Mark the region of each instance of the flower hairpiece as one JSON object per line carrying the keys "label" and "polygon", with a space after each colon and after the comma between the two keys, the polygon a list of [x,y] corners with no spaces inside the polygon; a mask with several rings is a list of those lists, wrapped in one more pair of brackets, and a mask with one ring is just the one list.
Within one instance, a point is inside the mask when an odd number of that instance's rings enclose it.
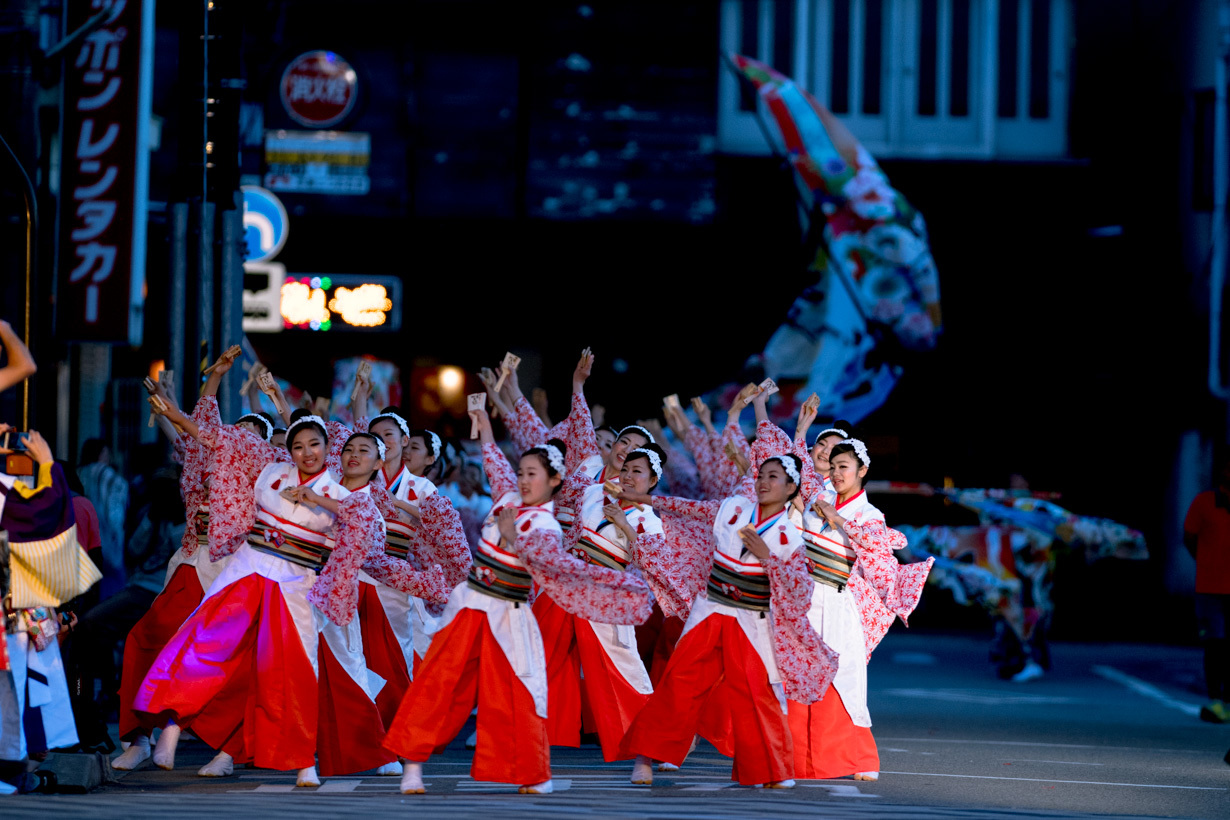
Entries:
{"label": "flower hairpiece", "polygon": [[638,448],[631,451],[629,456],[638,454],[645,455],[650,462],[652,470],[659,481],[662,479],[663,469],[660,455],[655,451],[644,448]]}
{"label": "flower hairpiece", "polygon": [[849,433],[843,429],[833,427],[822,430],[818,433],[813,442],[819,443],[820,439],[829,434],[836,434],[840,435],[842,439],[849,439]]}
{"label": "flower hairpiece", "polygon": [[860,440],[852,438],[848,438],[840,443],[851,445],[855,451],[857,457],[863,465],[869,467],[871,462],[867,448],[864,442]]}
{"label": "flower hairpiece", "polygon": [[384,420],[393,420],[401,430],[404,436],[408,438],[410,435],[410,430],[407,420],[395,412],[385,412],[374,417],[368,425],[369,431],[373,425],[379,421]]}
{"label": "flower hairpiece", "polygon": [[801,477],[798,469],[788,455],[778,455],[766,460],[776,460],[781,464],[790,481],[798,486],[801,485]]}
{"label": "flower hairpiece", "polygon": [[648,443],[657,443],[651,432],[645,428],[639,425],[630,425],[620,430],[618,437],[622,437],[627,431],[635,431],[640,433],[647,438]]}
{"label": "flower hairpiece", "polygon": [[551,467],[556,473],[562,475],[565,471],[565,467],[564,456],[561,450],[554,444],[546,443],[544,444],[535,446],[532,450],[540,450],[544,452]]}
{"label": "flower hairpiece", "polygon": [[249,413],[242,416],[237,420],[236,424],[247,422],[254,422],[259,423],[264,431],[264,440],[269,441],[272,437],[274,431],[272,423],[262,415],[255,413]]}

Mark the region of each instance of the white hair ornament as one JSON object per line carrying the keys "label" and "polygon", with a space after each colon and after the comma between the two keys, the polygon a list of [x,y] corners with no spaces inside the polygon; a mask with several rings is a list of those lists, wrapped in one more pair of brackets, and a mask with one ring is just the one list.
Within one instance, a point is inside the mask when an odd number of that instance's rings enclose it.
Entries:
{"label": "white hair ornament", "polygon": [[291,423],[287,429],[286,439],[288,448],[293,441],[294,433],[296,428],[302,425],[312,423],[319,425],[321,429],[325,431],[325,436],[327,440],[327,428],[325,420],[319,416],[314,414],[310,414],[301,417]]}
{"label": "white hair ornament", "polygon": [[843,439],[849,439],[849,433],[843,429],[832,427],[823,430],[818,433],[814,440],[815,443],[819,443],[820,439],[829,434],[837,434]]}
{"label": "white hair ornament", "polygon": [[871,462],[867,448],[864,442],[859,439],[848,438],[840,444],[848,444],[852,446],[855,451],[856,456],[863,466],[869,467]]}
{"label": "white hair ornament", "polygon": [[660,455],[655,451],[644,448],[638,448],[631,451],[629,456],[639,454],[645,455],[650,462],[652,470],[659,481],[663,478],[663,469]]}
{"label": "white hair ornament", "polygon": [[639,433],[646,437],[648,443],[657,443],[651,432],[645,428],[639,425],[630,425],[620,430],[619,437],[622,437],[627,431],[634,431]]}
{"label": "white hair ornament", "polygon": [[427,432],[429,439],[428,443],[432,449],[432,456],[438,459],[441,454],[442,450],[442,440],[435,432],[428,430]]}
{"label": "white hair ornament", "polygon": [[540,450],[544,452],[551,467],[558,474],[563,475],[565,472],[565,467],[564,456],[561,450],[555,445],[548,443],[547,443],[530,448],[533,450]]}
{"label": "white hair ornament", "polygon": [[798,469],[791,458],[786,455],[778,455],[766,460],[776,460],[781,464],[790,481],[798,486],[801,486],[801,477]]}
{"label": "white hair ornament", "polygon": [[236,425],[245,422],[258,422],[264,430],[264,440],[268,442],[272,438],[273,432],[273,426],[271,422],[263,416],[255,413],[249,413],[242,416],[236,421]]}
{"label": "white hair ornament", "polygon": [[404,436],[408,438],[410,435],[410,430],[407,420],[395,412],[386,412],[378,415],[372,419],[368,426],[369,431],[375,423],[384,420],[392,420],[401,430]]}

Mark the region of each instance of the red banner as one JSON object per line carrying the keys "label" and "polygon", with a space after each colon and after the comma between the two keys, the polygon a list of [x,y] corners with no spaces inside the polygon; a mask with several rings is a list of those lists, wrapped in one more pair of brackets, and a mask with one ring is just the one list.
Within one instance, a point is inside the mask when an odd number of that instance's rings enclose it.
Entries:
{"label": "red banner", "polygon": [[144,297],[149,161],[148,133],[150,114],[154,0],[69,0],[66,33],[71,33],[105,8],[113,11],[105,24],[91,32],[65,59],[65,107],[60,195],[60,250],[57,295],[57,334],[61,339],[140,345]]}

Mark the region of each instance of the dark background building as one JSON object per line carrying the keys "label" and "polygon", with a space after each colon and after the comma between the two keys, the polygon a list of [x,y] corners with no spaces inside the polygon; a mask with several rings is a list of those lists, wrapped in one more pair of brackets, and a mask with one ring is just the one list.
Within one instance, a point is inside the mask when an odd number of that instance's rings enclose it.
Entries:
{"label": "dark background building", "polygon": [[[600,356],[591,396],[621,420],[654,414],[666,393],[698,394],[734,377],[770,336],[807,280],[790,176],[772,156],[719,53],[728,49],[756,56],[799,80],[846,121],[927,220],[941,280],[945,330],[937,351],[911,357],[889,402],[864,423],[877,438],[877,477],[998,487],[1016,472],[1037,488],[1060,490],[1068,508],[1121,520],[1147,533],[1153,556],[1147,567],[1090,569],[1077,578],[1094,592],[1069,625],[1079,635],[1128,588],[1143,596],[1176,596],[1170,612],[1182,624],[1193,571],[1178,541],[1180,514],[1208,476],[1213,444],[1226,442],[1226,407],[1206,387],[1212,152],[1212,68],[1217,58],[1216,2],[1148,0],[704,0],[511,4],[475,0],[236,2],[158,4],[155,44],[147,301],[141,347],[76,344],[49,332],[57,229],[60,66],[39,56],[60,39],[60,3],[8,0],[2,15],[4,133],[36,180],[44,210],[34,310],[38,427],[54,430],[62,455],[99,432],[120,443],[147,437],[137,384],[153,362],[210,359],[234,341],[221,318],[197,322],[197,275],[207,270],[213,297],[238,274],[235,241],[223,229],[239,182],[261,184],[268,170],[267,134],[311,130],[292,120],[278,96],[283,71],[298,54],[322,48],[350,62],[359,78],[356,104],[334,130],[370,136],[367,194],[278,193],[290,214],[290,239],[277,259],[289,273],[391,275],[402,279],[400,334],[293,330],[248,336],[270,369],[314,393],[329,391],[333,358],[369,352],[400,363],[407,388],[439,364],[493,365],[507,347],[529,352],[524,379],[546,386],[561,412],[577,351],[591,344]],[[7,166],[0,198],[4,319],[17,321],[22,300],[20,192]],[[1170,625],[1142,613],[1121,619],[1115,634],[1160,636]],[[189,299],[175,296],[175,265],[186,266]],[[4,418],[13,418],[12,392],[0,398]],[[214,253],[200,264],[198,234]],[[413,409],[422,423],[451,423]]]}

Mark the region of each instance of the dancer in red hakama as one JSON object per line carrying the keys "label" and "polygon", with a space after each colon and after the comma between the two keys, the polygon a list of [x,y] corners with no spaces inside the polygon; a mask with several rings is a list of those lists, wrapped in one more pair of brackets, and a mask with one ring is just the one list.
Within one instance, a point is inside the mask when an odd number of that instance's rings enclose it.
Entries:
{"label": "dancer in red hakama", "polygon": [[521,457],[516,473],[495,445],[486,411],[471,411],[480,428],[485,467],[497,502],[485,521],[474,564],[465,582],[453,590],[430,648],[384,741],[404,761],[403,793],[423,793],[422,763],[459,732],[477,703],[477,744],[471,775],[474,779],[521,784],[521,792],[539,794],[551,792],[547,714],[548,689],[542,637],[528,602],[531,586],[536,586],[569,613],[618,625],[642,622],[650,611],[650,591],[640,573],[587,565],[565,551],[551,501],[566,470],[563,450],[553,442],[531,448]]}
{"label": "dancer in red hakama", "polygon": [[340,483],[325,468],[331,453],[324,419],[297,411],[286,438],[294,464],[278,463],[271,447],[241,439],[227,427],[202,432],[202,441],[215,452],[210,501],[210,551],[218,557],[232,553],[229,564],[212,585],[202,603],[161,652],[141,686],[135,705],[140,711],[169,716],[208,743],[238,759],[266,768],[299,770],[298,785],[318,785],[316,754],[323,774],[361,771],[392,762],[379,744],[384,728],[376,707],[354,615],[358,604],[358,571],[361,566],[386,583],[402,583],[411,594],[434,598],[444,594],[441,570],[412,574],[383,560],[384,524],[369,492],[362,491],[378,465],[380,441],[366,434],[355,435],[340,449],[350,457]]}

